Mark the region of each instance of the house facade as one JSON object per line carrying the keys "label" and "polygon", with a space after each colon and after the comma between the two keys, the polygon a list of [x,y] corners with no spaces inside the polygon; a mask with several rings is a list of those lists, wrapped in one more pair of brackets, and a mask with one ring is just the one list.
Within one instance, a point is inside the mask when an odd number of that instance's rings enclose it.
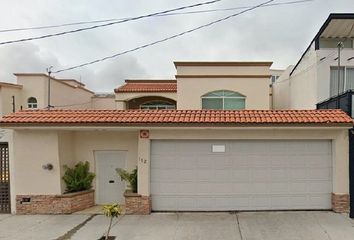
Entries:
{"label": "house facade", "polygon": [[[354,88],[354,14],[331,14],[322,26],[299,60],[295,65],[288,68],[273,85],[274,98],[273,99],[276,109],[316,109],[316,104],[341,94],[349,90]],[[341,43],[340,52],[340,68],[338,76],[338,44]]]}
{"label": "house facade", "polygon": [[[15,152],[10,171],[11,185],[12,211],[19,213],[66,213],[65,186],[61,179],[64,165],[72,166],[81,161],[88,161],[95,175],[94,192],[87,193],[84,199],[93,199],[82,205],[118,202],[125,204],[127,213],[145,214],[155,211],[219,211],[252,210],[329,209],[339,212],[347,211],[349,190],[348,171],[348,130],[353,124],[352,119],[340,110],[272,110],[270,80],[272,75],[270,70],[271,62],[175,62],[177,73],[174,80],[127,80],[124,85],[116,88],[114,100],[115,110],[92,109],[88,110],[56,110],[22,111],[3,117],[0,126],[13,131],[13,148]],[[138,167],[138,194],[124,195],[126,187],[116,173],[116,167],[131,170]],[[54,167],[50,170],[42,167],[49,164]]]}
{"label": "house facade", "polygon": [[[62,109],[85,109],[92,108],[92,102],[95,96],[93,92],[87,89],[83,83],[72,79],[58,79],[53,77],[49,78],[46,74],[22,73],[15,73],[16,79],[16,84],[0,82],[0,115],[1,117],[14,112],[25,110],[45,109],[51,104],[51,108]],[[10,196],[14,196],[13,191],[11,177],[14,170],[13,159],[15,154],[13,144],[13,131],[9,129],[0,129],[0,150],[1,154],[0,175],[0,212],[10,212]],[[48,102],[48,84],[50,81],[50,102]],[[114,103],[113,98],[111,103]]]}

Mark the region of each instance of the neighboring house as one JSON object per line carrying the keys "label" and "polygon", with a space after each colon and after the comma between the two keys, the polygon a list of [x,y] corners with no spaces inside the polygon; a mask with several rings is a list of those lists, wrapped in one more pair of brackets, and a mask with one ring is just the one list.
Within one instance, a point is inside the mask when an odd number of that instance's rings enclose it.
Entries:
{"label": "neighboring house", "polygon": [[[317,103],[321,102],[354,88],[354,14],[330,14],[330,15],[313,39],[297,63],[290,72],[285,71],[282,77],[282,81],[278,80],[274,85],[273,83],[275,105],[283,109],[315,109]],[[340,79],[338,82],[338,50],[337,46],[339,42],[343,43],[340,61],[341,65],[340,72]]]}
{"label": "neighboring house", "polygon": [[[31,109],[44,109],[48,107],[48,76],[44,74],[22,73],[16,73],[17,80],[16,84],[0,82],[0,117],[4,116],[16,111]],[[57,79],[53,77],[50,80],[50,100],[51,109],[92,109],[93,92],[85,88],[85,85],[73,79]],[[13,191],[13,187],[10,187],[9,174],[13,175],[15,170],[12,164],[14,155],[13,135],[11,130],[0,129],[0,212],[8,212],[10,209],[10,190]],[[112,103],[114,103],[114,98],[111,98]]]}
{"label": "neighboring house", "polygon": [[[273,100],[275,109],[341,109],[354,119],[354,116],[354,46],[354,14],[330,14],[312,41],[295,66],[290,66],[281,76],[273,86]],[[350,199],[354,199],[354,163],[354,133],[352,129],[349,132],[350,172],[351,186],[352,186]],[[350,216],[354,218],[354,201],[352,201]],[[338,43],[342,44],[338,50]],[[340,60],[338,51],[340,48]],[[337,67],[340,63],[340,68]]]}
{"label": "neighboring house", "polygon": [[284,72],[286,70],[276,69],[271,69],[270,72],[271,73],[270,84],[271,84],[275,83]]}
{"label": "neighboring house", "polygon": [[[117,110],[59,110],[25,111],[6,116],[0,121],[0,126],[14,130],[14,150],[16,154],[12,163],[11,188],[13,213],[56,213],[65,212],[62,208],[65,204],[60,199],[66,188],[61,180],[64,164],[71,166],[80,161],[88,161],[96,176],[94,187],[95,193],[88,196],[97,204],[116,202],[124,203],[128,213],[148,213],[152,211],[215,211],[254,210],[329,209],[339,212],[347,210],[349,202],[345,200],[349,192],[348,169],[348,130],[353,124],[352,119],[340,110],[275,111],[271,109],[270,82],[271,75],[270,68],[272,62],[174,62],[177,70],[176,80],[127,80],[124,85],[115,89],[115,103]],[[125,185],[116,174],[115,168],[120,167],[130,170],[138,166],[138,194],[123,197]],[[49,163],[55,166],[51,171],[41,168]]]}

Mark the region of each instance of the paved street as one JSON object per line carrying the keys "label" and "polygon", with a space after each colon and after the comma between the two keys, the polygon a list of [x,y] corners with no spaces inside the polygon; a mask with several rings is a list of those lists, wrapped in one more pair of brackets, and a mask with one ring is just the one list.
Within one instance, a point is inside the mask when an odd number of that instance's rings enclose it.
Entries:
{"label": "paved street", "polygon": [[[215,240],[220,239],[231,240],[298,240],[321,240],[325,239],[336,240],[352,240],[354,236],[354,221],[343,214],[336,214],[332,212],[243,212],[238,214],[222,213],[157,213],[147,216],[124,216],[115,220],[111,235],[117,236],[119,240],[164,240],[168,239],[185,240]],[[27,239],[46,240],[50,239],[61,240],[69,239],[80,240],[95,240],[102,236],[106,229],[109,220],[101,215],[94,216],[86,215],[35,215],[31,216],[19,215],[0,215],[0,239],[18,240]]]}

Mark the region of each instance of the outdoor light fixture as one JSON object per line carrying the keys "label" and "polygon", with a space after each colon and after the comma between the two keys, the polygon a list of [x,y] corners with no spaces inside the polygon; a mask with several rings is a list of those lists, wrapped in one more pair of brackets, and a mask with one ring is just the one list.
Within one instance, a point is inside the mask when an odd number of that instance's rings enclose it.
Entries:
{"label": "outdoor light fixture", "polygon": [[53,169],[53,165],[51,163],[47,163],[47,164],[42,165],[42,168],[45,170],[49,170],[49,171]]}

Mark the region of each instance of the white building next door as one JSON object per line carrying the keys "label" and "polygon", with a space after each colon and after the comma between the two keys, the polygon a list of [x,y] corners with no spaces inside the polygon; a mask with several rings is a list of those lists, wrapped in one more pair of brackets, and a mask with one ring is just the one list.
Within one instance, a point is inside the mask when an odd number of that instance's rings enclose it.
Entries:
{"label": "white building next door", "polygon": [[124,203],[124,196],[123,196],[125,189],[125,182],[123,182],[116,172],[116,168],[126,168],[126,155],[127,155],[125,151],[95,151],[96,171],[96,203],[99,204]]}

